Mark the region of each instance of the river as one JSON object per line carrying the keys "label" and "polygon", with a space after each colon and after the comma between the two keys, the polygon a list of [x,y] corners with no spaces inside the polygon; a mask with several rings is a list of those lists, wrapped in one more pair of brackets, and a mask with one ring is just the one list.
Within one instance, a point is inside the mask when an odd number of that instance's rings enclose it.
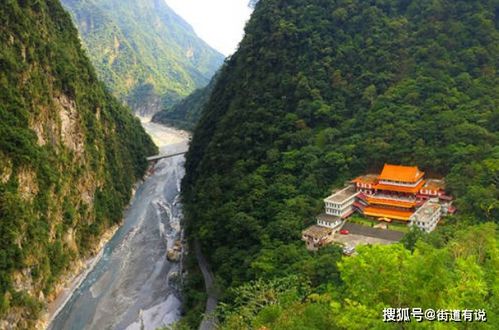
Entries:
{"label": "river", "polygon": [[[125,212],[123,224],[103,249],[102,256],[51,323],[48,329],[100,329],[152,329],[172,323],[180,318],[181,306],[180,295],[177,288],[178,276],[181,271],[179,263],[166,260],[167,250],[173,247],[175,241],[181,238],[180,222],[182,215],[181,205],[179,201],[180,181],[184,174],[184,156],[159,160],[154,168],[154,172],[139,185],[129,207]],[[173,152],[186,150],[188,142],[187,133],[152,123],[142,122],[145,128],[162,152]]]}

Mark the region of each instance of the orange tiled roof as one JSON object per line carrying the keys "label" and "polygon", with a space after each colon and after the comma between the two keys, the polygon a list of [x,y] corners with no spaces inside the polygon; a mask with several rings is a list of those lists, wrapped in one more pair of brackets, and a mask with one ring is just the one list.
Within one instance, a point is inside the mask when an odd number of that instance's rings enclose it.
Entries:
{"label": "orange tiled roof", "polygon": [[375,184],[377,181],[378,175],[374,174],[368,174],[366,175],[360,176],[356,178],[351,181],[353,183],[358,183],[371,184]]}
{"label": "orange tiled roof", "polygon": [[373,189],[391,191],[406,193],[410,193],[414,194],[418,192],[423,186],[425,182],[423,179],[417,186],[413,187],[409,187],[393,185],[383,184],[376,184]]}
{"label": "orange tiled roof", "polygon": [[385,180],[405,182],[412,183],[416,182],[424,176],[424,172],[420,171],[417,166],[405,166],[385,164],[383,169],[381,173],[378,178],[380,180]]}
{"label": "orange tiled roof", "polygon": [[384,217],[397,220],[401,220],[408,221],[410,217],[413,213],[412,211],[407,211],[391,209],[381,207],[377,207],[369,206],[364,209],[363,213],[368,216],[380,217]]}
{"label": "orange tiled roof", "polygon": [[370,205],[371,204],[383,205],[392,206],[406,208],[411,208],[416,206],[416,202],[406,201],[402,201],[390,199],[372,197],[368,197],[367,199]]}
{"label": "orange tiled roof", "polygon": [[430,179],[429,178],[423,188],[425,189],[434,190],[444,190],[445,188],[445,184],[444,180]]}

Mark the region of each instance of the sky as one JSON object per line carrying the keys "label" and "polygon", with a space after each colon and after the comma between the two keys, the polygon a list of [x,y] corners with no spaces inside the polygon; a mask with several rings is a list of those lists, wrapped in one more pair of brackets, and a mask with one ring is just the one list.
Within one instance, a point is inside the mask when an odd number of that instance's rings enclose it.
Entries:
{"label": "sky", "polygon": [[187,21],[194,29],[199,37],[201,38],[211,46],[226,56],[233,54],[242,38],[244,33],[244,27],[250,16],[252,10],[248,7],[248,0],[165,0],[168,5],[179,15]]}

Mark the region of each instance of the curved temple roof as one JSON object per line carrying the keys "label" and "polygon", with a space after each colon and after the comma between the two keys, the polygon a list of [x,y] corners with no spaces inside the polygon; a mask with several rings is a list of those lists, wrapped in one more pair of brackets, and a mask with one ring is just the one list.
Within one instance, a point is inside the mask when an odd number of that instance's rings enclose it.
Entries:
{"label": "curved temple roof", "polygon": [[424,172],[420,171],[417,166],[405,166],[397,165],[385,164],[383,169],[381,173],[378,178],[379,180],[383,180],[403,182],[412,183],[416,182],[424,176]]}

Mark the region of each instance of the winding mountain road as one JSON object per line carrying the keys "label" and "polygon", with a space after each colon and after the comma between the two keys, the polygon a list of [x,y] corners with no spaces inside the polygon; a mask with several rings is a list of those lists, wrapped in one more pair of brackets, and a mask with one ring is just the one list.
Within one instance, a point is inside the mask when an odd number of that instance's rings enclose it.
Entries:
{"label": "winding mountain road", "polygon": [[199,266],[202,272],[205,284],[205,289],[208,296],[205,310],[205,314],[201,323],[198,330],[211,330],[216,328],[217,322],[216,318],[211,314],[215,310],[218,303],[218,299],[214,285],[214,276],[210,269],[209,265],[202,253],[199,242],[196,239],[195,244],[195,251]]}

